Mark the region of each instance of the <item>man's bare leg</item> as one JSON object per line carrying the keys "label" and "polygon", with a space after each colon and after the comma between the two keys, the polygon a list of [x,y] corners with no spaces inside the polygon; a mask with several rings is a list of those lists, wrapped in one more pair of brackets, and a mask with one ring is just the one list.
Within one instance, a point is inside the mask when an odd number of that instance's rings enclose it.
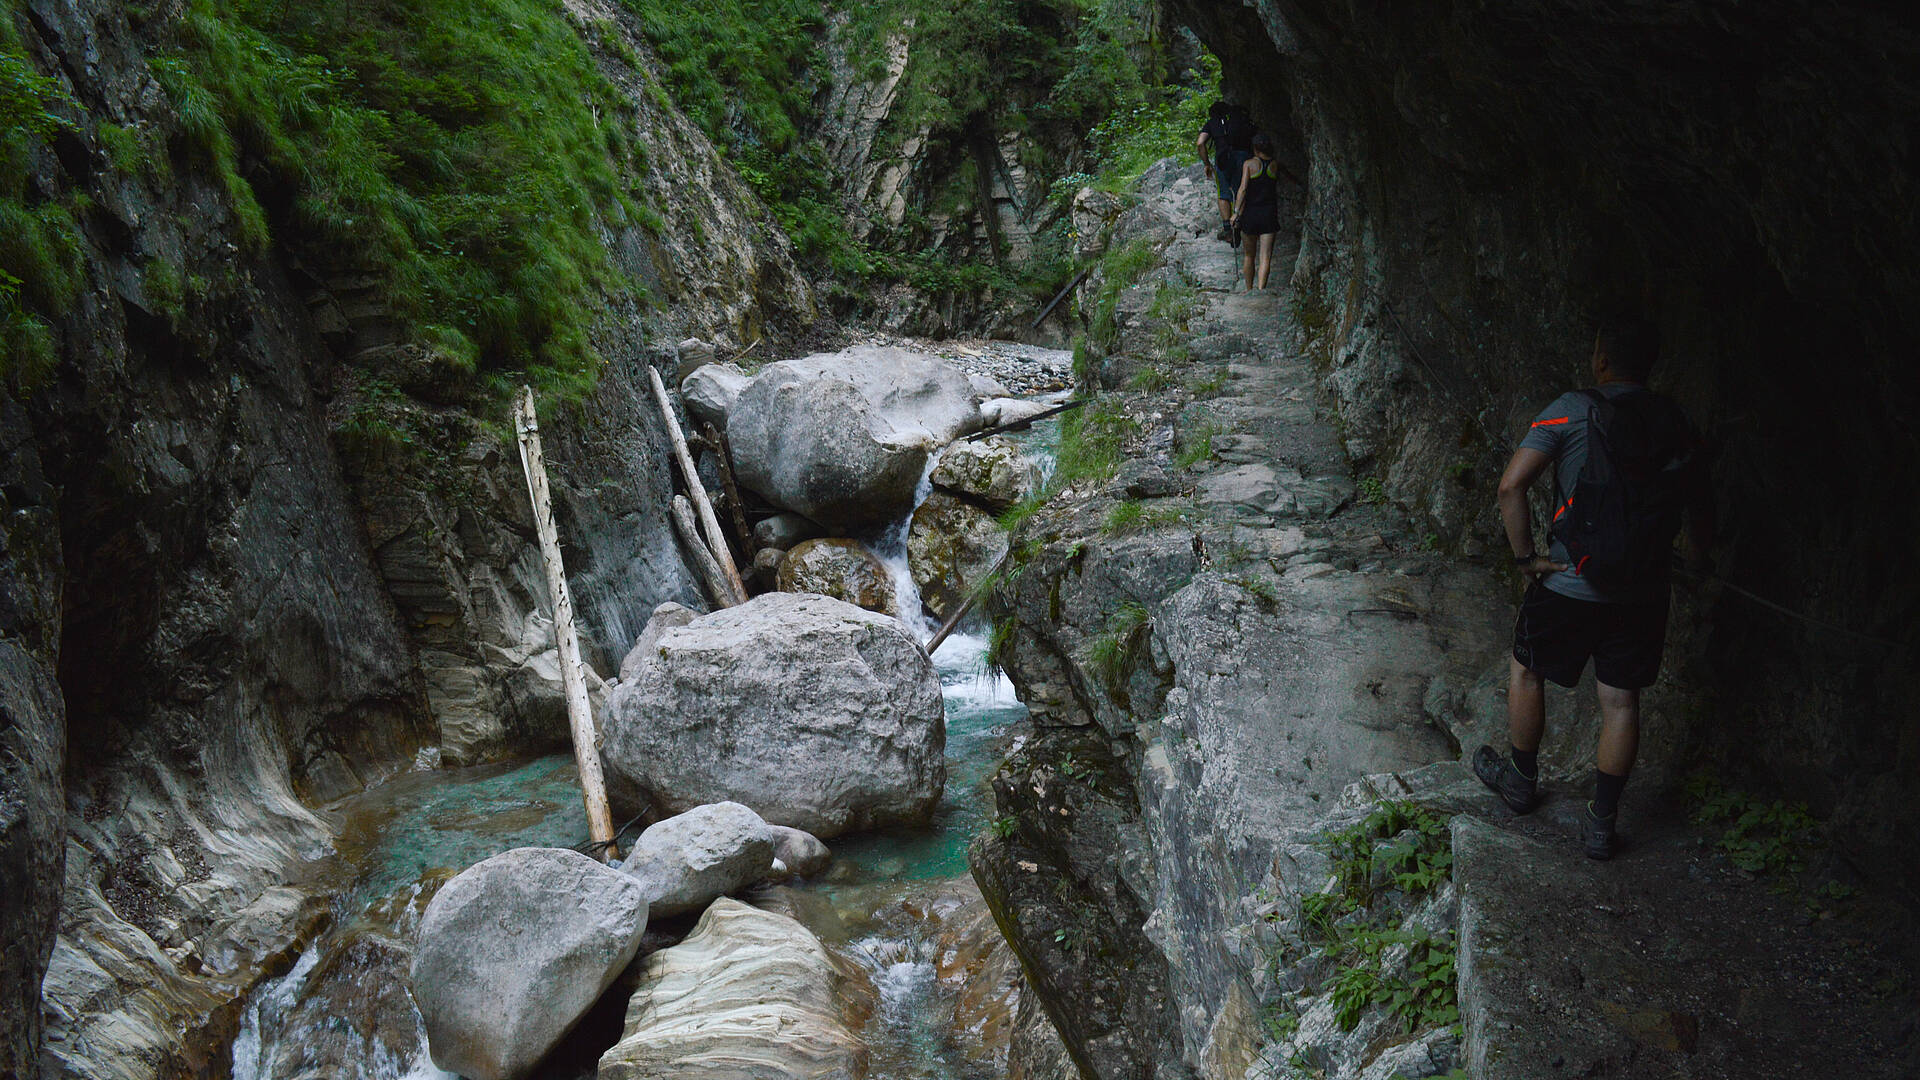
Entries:
{"label": "man's bare leg", "polygon": [[1545,724],[1545,677],[1528,669],[1516,659],[1510,658],[1510,674],[1508,698],[1508,708],[1510,743],[1514,749],[1531,754],[1537,752],[1543,737]]}
{"label": "man's bare leg", "polygon": [[1597,766],[1593,812],[1597,818],[1611,819],[1617,809],[1620,796],[1635,761],[1639,736],[1640,690],[1613,687],[1603,683],[1597,683],[1602,723],[1596,758]]}

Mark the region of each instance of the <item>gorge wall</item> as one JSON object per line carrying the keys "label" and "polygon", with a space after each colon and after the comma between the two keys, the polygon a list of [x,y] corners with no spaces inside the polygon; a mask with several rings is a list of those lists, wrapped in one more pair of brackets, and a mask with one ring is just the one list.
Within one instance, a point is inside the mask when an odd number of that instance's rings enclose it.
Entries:
{"label": "gorge wall", "polygon": [[[205,32],[208,8],[36,0],[8,12],[25,68],[52,80],[60,130],[21,161],[25,206],[72,208],[72,300],[47,315],[55,356],[44,375],[14,367],[4,414],[4,614],[0,614],[1,862],[10,890],[0,902],[0,1076],[160,1077],[217,1074],[246,990],[288,964],[327,913],[291,882],[299,865],[330,847],[332,824],[313,808],[423,761],[478,762],[564,738],[543,595],[519,463],[498,397],[407,326],[377,270],[313,230],[245,139],[244,117],[214,119],[238,141],[239,190],[204,150],[208,101],[176,98],[161,83],[182,36]],[[588,393],[545,410],[546,448],[590,663],[608,672],[657,601],[699,599],[665,520],[670,467],[644,368],[672,360],[671,342],[690,334],[735,345],[796,332],[817,310],[785,236],[699,131],[656,92],[658,69],[625,9],[585,2],[550,15],[615,90],[616,171],[654,216],[603,215],[590,228],[618,272],[580,314],[600,369]],[[246,188],[259,193],[268,242],[248,237]],[[151,157],[127,161],[128,133]]]}
{"label": "gorge wall", "polygon": [[1684,403],[1711,443],[1721,530],[1718,575],[1754,594],[1858,634],[1823,629],[1715,587],[1682,589],[1672,706],[1662,718],[1691,764],[1709,763],[1811,804],[1863,868],[1914,883],[1913,861],[1889,857],[1916,821],[1906,787],[1920,763],[1913,660],[1920,585],[1902,555],[1916,521],[1916,433],[1906,418],[1920,393],[1911,358],[1920,328],[1910,247],[1918,232],[1910,198],[1919,97],[1907,72],[1920,51],[1915,19],[1872,4],[1665,5],[1657,10],[1586,3],[1381,5],[1295,0],[1221,3],[1169,0],[1169,20],[1190,27],[1222,59],[1226,92],[1249,103],[1308,186],[1292,280],[1303,316],[1329,328],[1320,348],[1356,467],[1424,519],[1448,547],[1469,555],[1501,550],[1488,492],[1527,419],[1563,389],[1583,382],[1595,315],[1632,309],[1662,325],[1666,357],[1654,383]]}

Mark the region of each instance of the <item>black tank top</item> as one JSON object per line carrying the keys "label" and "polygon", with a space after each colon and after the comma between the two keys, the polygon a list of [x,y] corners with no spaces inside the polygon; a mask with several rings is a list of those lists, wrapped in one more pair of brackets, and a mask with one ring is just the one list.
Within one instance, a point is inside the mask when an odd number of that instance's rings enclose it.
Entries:
{"label": "black tank top", "polygon": [[1277,208],[1277,179],[1280,171],[1276,161],[1270,160],[1262,161],[1259,157],[1250,158],[1250,163],[1261,167],[1249,181],[1245,209],[1249,211],[1257,209]]}

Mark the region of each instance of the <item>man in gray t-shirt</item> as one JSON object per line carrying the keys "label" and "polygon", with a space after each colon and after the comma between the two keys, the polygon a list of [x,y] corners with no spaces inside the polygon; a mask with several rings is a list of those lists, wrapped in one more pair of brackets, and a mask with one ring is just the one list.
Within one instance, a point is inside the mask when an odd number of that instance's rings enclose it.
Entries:
{"label": "man in gray t-shirt", "polygon": [[[1566,512],[1588,453],[1597,404],[1587,391],[1564,394],[1537,416],[1499,481],[1499,508],[1515,563],[1531,581],[1516,621],[1508,700],[1511,754],[1503,756],[1483,745],[1472,759],[1476,774],[1518,813],[1535,807],[1538,751],[1545,727],[1545,681],[1572,687],[1592,659],[1602,716],[1593,799],[1583,815],[1583,837],[1589,857],[1604,860],[1612,855],[1615,812],[1637,752],[1640,691],[1655,681],[1663,655],[1669,590],[1664,564],[1653,575],[1625,587],[1601,589],[1579,574],[1557,538],[1543,557],[1536,552],[1527,492],[1551,468],[1555,475],[1554,517]],[[1658,332],[1646,322],[1625,321],[1606,324],[1599,332],[1591,362],[1598,392],[1610,403],[1648,392],[1644,385],[1658,355]],[[1699,462],[1699,441],[1671,403],[1641,397],[1635,406],[1659,405],[1655,411],[1675,419],[1660,447],[1685,498],[1693,559],[1702,560],[1711,541],[1712,507]]]}

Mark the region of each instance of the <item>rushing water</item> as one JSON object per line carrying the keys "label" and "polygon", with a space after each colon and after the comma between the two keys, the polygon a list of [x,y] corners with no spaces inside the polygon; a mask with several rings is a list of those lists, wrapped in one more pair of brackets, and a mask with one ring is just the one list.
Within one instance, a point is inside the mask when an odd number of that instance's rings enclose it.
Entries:
{"label": "rushing water", "polygon": [[[314,887],[333,896],[334,923],[285,975],[262,986],[247,1003],[233,1049],[233,1080],[451,1080],[428,1059],[420,1018],[406,989],[411,942],[432,894],[457,871],[498,852],[521,846],[574,846],[588,835],[572,757],[558,755],[512,764],[410,773],[336,808],[341,833],[335,854],[313,868]],[[986,664],[984,635],[964,632],[952,634],[934,655],[946,705],[948,780],[931,826],[842,837],[832,843],[836,864],[818,881],[763,891],[763,901],[802,920],[827,944],[860,967],[872,983],[873,1008],[862,1035],[871,1052],[871,1080],[984,1080],[1003,1073],[1013,967],[967,874],[966,845],[986,826],[992,803],[988,780],[1004,752],[1008,726],[1027,714],[1006,677]],[[905,524],[875,545],[903,600],[903,621],[922,641],[931,635],[905,562]],[[591,1078],[598,1048],[580,1045],[569,1060],[548,1062],[541,1080]],[[1051,424],[1042,424],[1026,440],[1037,458],[1050,465]]]}

